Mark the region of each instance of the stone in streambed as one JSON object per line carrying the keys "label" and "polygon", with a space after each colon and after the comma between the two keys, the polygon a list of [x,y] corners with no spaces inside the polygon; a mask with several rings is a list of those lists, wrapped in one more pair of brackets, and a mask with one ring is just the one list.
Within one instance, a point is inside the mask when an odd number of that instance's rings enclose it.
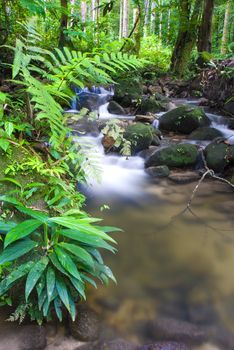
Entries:
{"label": "stone in streambed", "polygon": [[227,167],[234,164],[234,146],[226,144],[224,139],[216,139],[205,148],[205,156],[208,167],[216,172],[220,173]]}
{"label": "stone in streambed", "polygon": [[124,108],[121,106],[115,101],[110,101],[108,105],[107,109],[109,113],[118,115],[122,115],[126,114]]}
{"label": "stone in streambed", "polygon": [[154,166],[162,165],[166,165],[170,168],[177,167],[184,167],[188,166],[195,165],[198,157],[198,151],[196,147],[196,146],[189,144],[179,144],[163,148],[155,152],[146,160],[145,165],[146,168]]}
{"label": "stone in streambed", "polygon": [[133,121],[138,122],[147,123],[152,124],[155,119],[156,118],[152,115],[139,115],[141,114],[135,116],[135,120]]}
{"label": "stone in streambed", "polygon": [[177,132],[184,134],[189,134],[196,129],[200,127],[209,126],[211,123],[209,119],[201,108],[197,107],[192,107],[187,105],[183,105],[171,110],[163,115],[161,117],[159,121],[159,128],[162,130]]}
{"label": "stone in streambed", "polygon": [[189,139],[192,140],[213,140],[218,137],[222,137],[223,136],[222,132],[215,128],[209,127],[202,127],[195,130],[189,135]]}
{"label": "stone in streambed", "polygon": [[127,127],[124,135],[125,139],[126,139],[131,142],[131,146],[132,152],[133,154],[148,148],[151,144],[153,140],[154,134],[154,130],[150,125],[146,125],[138,122]]}
{"label": "stone in streambed", "polygon": [[140,350],[191,350],[191,348],[186,345],[182,343],[176,342],[159,342],[157,343],[145,346],[139,349]]}
{"label": "stone in streambed", "polygon": [[74,350],[138,350],[139,348],[138,346],[130,342],[126,341],[122,339],[116,339],[114,340],[106,342],[104,341],[99,341],[87,344],[76,349]]}
{"label": "stone in streambed", "polygon": [[170,180],[176,183],[181,184],[189,183],[191,182],[198,181],[200,178],[201,177],[199,173],[195,171],[187,171],[183,172],[173,171],[175,172],[171,172],[168,177]]}
{"label": "stone in streambed", "polygon": [[82,341],[93,341],[97,339],[98,339],[100,332],[100,325],[99,320],[96,313],[90,308],[86,305],[82,304],[77,306],[77,316],[75,321],[74,322],[70,321],[70,331],[72,336],[76,339]]}
{"label": "stone in streambed", "polygon": [[155,178],[155,177],[157,178],[168,177],[170,173],[170,172],[169,168],[165,165],[161,165],[161,166],[150,167],[146,169],[146,173],[150,175],[150,176]]}

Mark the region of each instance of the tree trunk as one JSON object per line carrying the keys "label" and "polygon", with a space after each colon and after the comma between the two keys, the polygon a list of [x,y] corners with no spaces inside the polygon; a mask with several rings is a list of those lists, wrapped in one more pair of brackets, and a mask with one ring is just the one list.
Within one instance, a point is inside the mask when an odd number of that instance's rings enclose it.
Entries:
{"label": "tree trunk", "polygon": [[85,23],[86,21],[87,9],[87,5],[86,1],[82,1],[81,4],[81,19],[82,23]]}
{"label": "tree trunk", "polygon": [[210,53],[211,52],[212,42],[211,33],[212,35],[212,24],[214,5],[214,0],[204,0],[204,5],[202,19],[199,31],[198,44],[198,52],[200,52],[200,53],[205,51]]}
{"label": "tree trunk", "polygon": [[61,8],[60,28],[59,41],[58,45],[59,45],[60,49],[61,48],[65,46],[66,46],[67,38],[65,33],[64,32],[66,28],[67,30],[68,20],[68,0],[60,0]]}
{"label": "tree trunk", "polygon": [[120,7],[119,12],[120,10],[119,14],[120,16],[119,25],[119,40],[121,40],[123,36],[123,0],[120,0]]}
{"label": "tree trunk", "polygon": [[223,32],[221,46],[221,54],[226,54],[228,49],[228,29],[230,21],[231,13],[231,0],[228,0],[226,6],[224,22],[223,28]]}
{"label": "tree trunk", "polygon": [[192,11],[191,6],[189,0],[180,0],[179,17],[180,24],[177,38],[175,46],[173,52],[171,60],[171,69],[174,74],[181,77],[185,74],[191,55],[192,50],[195,45],[197,37],[197,26],[201,11],[201,6],[202,0],[195,0],[194,6]]}
{"label": "tree trunk", "polygon": [[128,0],[123,0],[123,31],[122,36],[125,38],[129,37],[128,36],[128,11],[129,13],[128,8]]}

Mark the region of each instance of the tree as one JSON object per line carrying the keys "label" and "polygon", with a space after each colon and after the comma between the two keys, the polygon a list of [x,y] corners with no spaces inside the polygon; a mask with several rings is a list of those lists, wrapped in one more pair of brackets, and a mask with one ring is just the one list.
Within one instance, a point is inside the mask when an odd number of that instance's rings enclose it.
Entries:
{"label": "tree", "polygon": [[231,0],[228,0],[226,4],[225,17],[224,19],[223,32],[221,46],[221,52],[222,54],[226,54],[227,53],[228,43],[228,30],[230,21],[231,13]]}
{"label": "tree", "polygon": [[205,0],[204,2],[202,18],[201,23],[199,30],[198,45],[198,52],[202,52],[206,51],[210,53],[211,51],[211,45],[212,41],[211,37],[212,33],[212,22],[214,6],[214,0]]}
{"label": "tree", "polygon": [[66,45],[67,38],[65,33],[65,29],[67,29],[68,21],[68,0],[60,0],[61,6],[61,14],[60,21],[59,38],[59,47],[67,46]]}
{"label": "tree", "polygon": [[197,37],[197,28],[201,14],[202,0],[195,0],[194,2],[190,0],[179,0],[179,28],[177,38],[174,49],[172,54],[171,63],[171,69],[174,74],[178,76],[183,76],[188,66],[192,50],[195,45]]}

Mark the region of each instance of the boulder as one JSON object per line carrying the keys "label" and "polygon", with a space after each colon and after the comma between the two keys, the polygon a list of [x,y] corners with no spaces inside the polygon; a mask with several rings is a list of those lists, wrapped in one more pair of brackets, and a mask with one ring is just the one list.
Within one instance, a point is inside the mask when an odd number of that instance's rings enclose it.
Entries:
{"label": "boulder", "polygon": [[206,160],[208,167],[219,173],[223,172],[225,168],[229,166],[234,164],[234,146],[230,145],[224,143],[224,140],[220,139],[216,139],[206,147],[204,152]]}
{"label": "boulder", "polygon": [[143,124],[138,122],[139,123],[132,124],[127,127],[125,132],[124,135],[125,139],[126,139],[131,142],[132,153],[134,154],[135,153],[148,148],[151,144],[153,140],[154,134],[154,130],[151,126]]}
{"label": "boulder", "polygon": [[155,177],[157,178],[168,177],[170,173],[170,171],[168,167],[169,166],[163,165],[160,166],[150,167],[146,169],[146,173],[150,175],[150,176],[155,178]]}
{"label": "boulder", "polygon": [[161,142],[160,143],[160,139],[156,134],[155,136],[154,134],[153,139],[151,143],[152,146],[160,146]]}
{"label": "boulder", "polygon": [[150,337],[156,341],[170,341],[181,342],[187,344],[200,344],[207,340],[207,333],[200,327],[192,324],[192,323],[171,318],[159,318],[156,320],[149,321],[148,326],[148,333]]}
{"label": "boulder", "polygon": [[211,123],[209,119],[201,108],[197,107],[193,107],[187,105],[183,105],[171,110],[163,115],[162,115],[159,121],[159,128],[162,130],[171,131],[180,133],[185,134],[189,134],[196,129],[200,127],[209,126]]}
{"label": "boulder", "polygon": [[84,117],[77,121],[75,125],[72,127],[76,135],[82,135],[87,134],[98,135],[99,133],[99,129],[97,120],[93,120],[88,118],[89,117]]}
{"label": "boulder", "polygon": [[177,144],[179,145],[174,145],[160,149],[160,150],[156,151],[147,159],[145,164],[146,168],[154,166],[162,165],[166,165],[170,168],[177,167],[184,167],[188,166],[195,165],[198,157],[198,151],[196,147],[196,146],[189,144]]}
{"label": "boulder", "polygon": [[234,98],[233,98],[229,100],[224,104],[224,110],[229,113],[233,115],[234,117]]}
{"label": "boulder", "polygon": [[75,321],[74,322],[70,321],[69,326],[70,324],[70,330],[71,334],[74,338],[78,340],[87,342],[88,341],[93,341],[98,339],[100,332],[100,325],[99,320],[96,313],[90,308],[85,304],[80,304],[77,308],[77,316]]}
{"label": "boulder", "polygon": [[120,115],[124,115],[126,114],[124,108],[121,106],[115,101],[110,101],[107,108],[108,112],[112,114]]}
{"label": "boulder", "polygon": [[119,103],[122,107],[126,108],[132,106],[133,102],[140,99],[143,93],[143,88],[142,79],[139,74],[134,76],[126,73],[123,77],[119,77],[116,81],[117,83],[115,87],[115,92],[113,98],[115,101]]}
{"label": "boulder", "polygon": [[195,130],[189,135],[189,139],[192,140],[214,140],[215,138],[223,136],[222,132],[215,128],[209,127],[202,127]]}
{"label": "boulder", "polygon": [[179,342],[160,342],[153,344],[144,346],[139,350],[191,350],[191,348],[184,344]]}
{"label": "boulder", "polygon": [[142,114],[152,113],[156,113],[161,111],[164,110],[162,101],[158,100],[156,100],[154,96],[150,96],[145,99],[142,99],[142,101],[138,109],[138,112]]}
{"label": "boulder", "polygon": [[132,343],[124,340],[122,339],[114,339],[116,340],[108,341],[99,341],[87,344],[76,349],[74,350],[135,350],[139,349],[139,347]]}
{"label": "boulder", "polygon": [[95,93],[89,92],[81,92],[77,97],[77,109],[87,108],[89,111],[93,111],[97,110],[99,106],[106,102],[107,98],[106,96],[102,96]]}

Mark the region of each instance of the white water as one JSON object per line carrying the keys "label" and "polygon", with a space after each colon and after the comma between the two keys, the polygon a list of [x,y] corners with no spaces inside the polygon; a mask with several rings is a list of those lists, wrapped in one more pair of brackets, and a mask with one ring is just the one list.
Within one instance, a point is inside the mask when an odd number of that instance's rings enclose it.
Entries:
{"label": "white water", "polygon": [[98,111],[99,117],[99,119],[107,120],[114,119],[121,119],[132,120],[136,117],[129,115],[118,115],[109,113],[107,108],[109,103],[110,102],[107,102],[99,107]]}

